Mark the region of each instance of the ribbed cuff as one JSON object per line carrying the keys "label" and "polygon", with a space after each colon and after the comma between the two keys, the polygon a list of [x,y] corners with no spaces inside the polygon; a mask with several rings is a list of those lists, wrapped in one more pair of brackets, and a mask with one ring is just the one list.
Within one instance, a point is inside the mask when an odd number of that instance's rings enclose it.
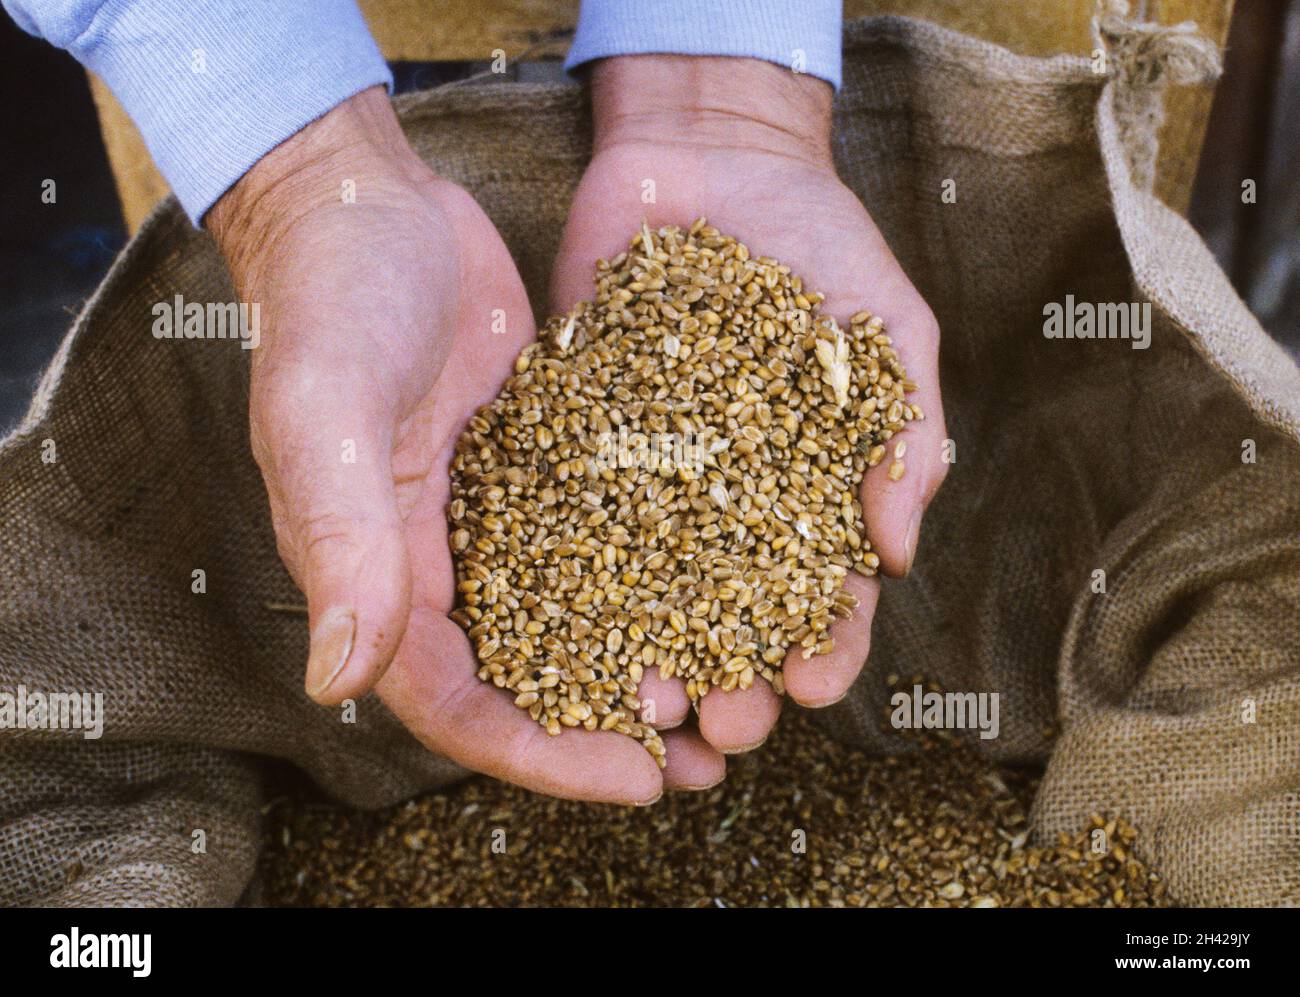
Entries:
{"label": "ribbed cuff", "polygon": [[619,55],[662,54],[756,57],[828,81],[838,90],[841,82],[842,6],[840,0],[652,0],[583,0],[574,41],[564,67],[571,72],[591,60]]}
{"label": "ribbed cuff", "polygon": [[241,3],[230,0],[107,0],[88,28],[67,48],[107,83],[140,129],[156,163],[196,226],[213,203],[268,151],[347,98],[373,85],[392,85],[392,77],[354,0],[280,0],[274,3]]}

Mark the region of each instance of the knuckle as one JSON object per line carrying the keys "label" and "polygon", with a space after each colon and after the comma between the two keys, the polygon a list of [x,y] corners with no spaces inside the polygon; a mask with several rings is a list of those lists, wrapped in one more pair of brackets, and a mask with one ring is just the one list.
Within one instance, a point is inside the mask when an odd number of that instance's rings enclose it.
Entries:
{"label": "knuckle", "polygon": [[295,582],[302,588],[304,580],[302,559],[289,524],[283,514],[272,511],[272,523],[277,554]]}
{"label": "knuckle", "polygon": [[322,561],[337,554],[339,546],[350,546],[353,535],[353,524],[349,518],[331,510],[308,513],[300,518],[297,533],[303,554],[309,562]]}
{"label": "knuckle", "polygon": [[937,464],[932,476],[933,482],[930,494],[932,495],[943,484],[950,472],[950,463],[944,460],[940,460]]}
{"label": "knuckle", "polygon": [[540,727],[534,724],[527,728],[521,727],[506,737],[498,761],[503,779],[516,784],[523,784],[531,781],[532,769],[537,765],[536,738],[547,736]]}
{"label": "knuckle", "polygon": [[303,364],[277,364],[270,360],[260,371],[256,372],[250,387],[250,417],[254,427],[260,429],[264,438],[275,439],[276,431],[301,422],[301,415],[312,408],[312,402],[320,396],[322,389],[321,378]]}
{"label": "knuckle", "polygon": [[939,325],[935,316],[928,306],[922,305],[922,311],[910,332],[911,337],[923,348],[932,351],[937,350],[941,336]]}

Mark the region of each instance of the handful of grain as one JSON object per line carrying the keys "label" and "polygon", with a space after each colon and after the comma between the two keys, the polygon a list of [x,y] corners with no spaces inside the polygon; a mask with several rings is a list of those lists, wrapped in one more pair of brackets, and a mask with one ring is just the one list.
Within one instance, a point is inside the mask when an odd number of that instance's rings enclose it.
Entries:
{"label": "handful of grain", "polygon": [[[857,599],[840,589],[850,568],[874,575],[880,563],[862,532],[858,489],[865,470],[884,459],[887,441],[923,412],[904,397],[912,389],[879,317],[860,311],[846,330],[818,311],[822,298],[776,260],[759,258],[700,219],[686,233],[675,227],[641,231],[624,254],[596,264],[597,298],[546,324],[538,341],[525,348],[497,399],[477,413],[461,436],[453,461],[449,519],[461,604],[452,615],[468,632],[481,664],[478,676],[514,693],[516,704],[554,735],[568,727],[613,730],[638,738],[663,766],[665,748],[637,696],[646,669],[682,679],[693,702],[714,688],[745,689],[761,676],[782,694],[781,664],[792,647],[808,658],[834,647],[827,633],[836,617],[850,617]],[[901,442],[889,470],[892,479],[903,473]]]}

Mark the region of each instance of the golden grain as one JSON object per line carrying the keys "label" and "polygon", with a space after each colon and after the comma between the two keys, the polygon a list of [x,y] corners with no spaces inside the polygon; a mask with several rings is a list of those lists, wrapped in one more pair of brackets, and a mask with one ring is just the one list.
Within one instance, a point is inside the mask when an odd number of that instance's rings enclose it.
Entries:
{"label": "golden grain", "polygon": [[[778,261],[756,256],[700,219],[690,229],[642,227],[626,252],[596,265],[596,296],[546,324],[537,342],[525,348],[497,399],[472,417],[453,456],[449,527],[461,601],[452,616],[468,631],[480,660],[479,677],[509,690],[530,716],[554,735],[564,726],[620,730],[639,739],[662,764],[664,748],[653,726],[636,721],[642,668],[684,680],[693,700],[715,686],[746,689],[761,676],[781,691],[780,663],[792,648],[808,657],[829,652],[831,624],[852,610],[836,600],[849,569],[874,575],[880,563],[864,533],[858,491],[864,472],[885,459],[885,443],[921,414],[904,398],[909,382],[880,318],[862,310],[844,327],[820,311],[821,298]],[[888,475],[897,481],[906,444],[899,440]]]}

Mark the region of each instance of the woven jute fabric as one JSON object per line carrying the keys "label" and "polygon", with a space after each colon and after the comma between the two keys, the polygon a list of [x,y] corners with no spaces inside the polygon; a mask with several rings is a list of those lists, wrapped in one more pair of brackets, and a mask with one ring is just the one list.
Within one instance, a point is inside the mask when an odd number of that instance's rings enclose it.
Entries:
{"label": "woven jute fabric", "polygon": [[[1039,836],[1078,830],[1092,812],[1125,814],[1142,828],[1142,852],[1184,903],[1300,903],[1300,736],[1300,373],[1247,312],[1192,230],[1148,191],[1161,88],[1213,76],[1215,57],[1192,39],[1112,19],[1102,37],[1112,50],[1106,73],[1078,58],[1028,59],[924,23],[884,17],[846,27],[846,81],[837,103],[835,151],[841,174],[870,210],[943,327],[942,384],[956,462],[926,521],[913,574],[885,585],[869,665],[848,699],[819,715],[835,734],[882,752],[902,748],[881,726],[889,674],[925,674],[949,690],[999,693],[1001,736],[978,743],[993,759],[1047,765],[1033,815]],[[416,743],[373,696],[360,701],[353,725],[303,695],[306,623],[267,606],[302,600],[280,563],[247,437],[248,355],[236,342],[157,340],[150,333],[155,302],[236,300],[212,241],[168,202],[142,228],[74,325],[21,428],[0,446],[0,688],[103,693],[106,727],[97,741],[66,731],[0,730],[0,901],[9,904],[216,904],[237,902],[253,875],[268,766],[291,763],[338,800],[370,808],[462,776]],[[589,111],[578,88],[505,85],[446,88],[397,100],[415,149],[474,194],[501,231],[539,308],[571,194],[590,150]],[[1152,344],[1044,337],[1044,304],[1077,301],[1151,303]]]}

